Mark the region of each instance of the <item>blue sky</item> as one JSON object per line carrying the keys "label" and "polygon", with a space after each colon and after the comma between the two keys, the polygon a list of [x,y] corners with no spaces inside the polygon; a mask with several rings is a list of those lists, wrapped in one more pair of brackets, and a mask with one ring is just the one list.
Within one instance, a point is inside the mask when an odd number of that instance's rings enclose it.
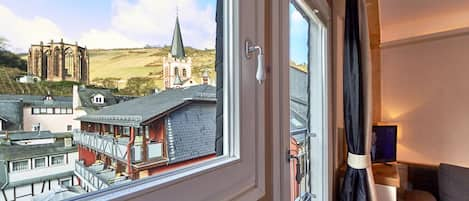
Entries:
{"label": "blue sky", "polygon": [[29,44],[41,41],[59,40],[63,37],[66,42],[73,43],[77,41],[81,44],[93,48],[139,47],[147,44],[156,45],[165,45],[170,43],[176,14],[176,8],[179,7],[179,14],[184,41],[186,45],[198,48],[214,48],[215,40],[215,19],[216,0],[104,0],[0,0],[0,27],[14,27],[8,30],[0,30],[0,35],[8,39],[10,44],[9,49],[17,52],[26,51]]}
{"label": "blue sky", "polygon": [[300,64],[307,63],[308,53],[308,23],[302,15],[298,12],[294,6],[290,2],[290,56],[290,60],[294,61],[295,63]]}

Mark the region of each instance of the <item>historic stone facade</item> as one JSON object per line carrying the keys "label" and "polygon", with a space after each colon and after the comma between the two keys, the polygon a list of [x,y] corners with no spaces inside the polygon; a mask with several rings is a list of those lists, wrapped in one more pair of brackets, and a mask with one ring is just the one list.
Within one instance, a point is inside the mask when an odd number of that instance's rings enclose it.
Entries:
{"label": "historic stone facade", "polygon": [[63,80],[79,82],[87,84],[89,83],[89,56],[87,48],[80,47],[77,43],[75,45],[64,43],[62,39],[60,42],[51,41],[49,44],[45,44],[41,41],[39,45],[31,45],[28,58],[28,67],[27,69],[29,74],[41,77],[42,80],[55,81],[65,81]]}
{"label": "historic stone facade", "polygon": [[171,50],[167,57],[163,57],[163,69],[164,85],[166,89],[171,88],[177,88],[189,86],[196,84],[192,79],[192,60],[190,57],[186,57],[183,42],[179,21],[178,17],[177,17],[172,41]]}

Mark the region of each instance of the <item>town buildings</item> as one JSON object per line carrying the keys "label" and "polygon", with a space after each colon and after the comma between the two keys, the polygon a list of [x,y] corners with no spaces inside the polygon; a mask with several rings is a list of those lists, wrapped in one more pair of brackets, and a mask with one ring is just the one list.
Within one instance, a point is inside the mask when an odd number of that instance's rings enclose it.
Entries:
{"label": "town buildings", "polygon": [[197,85],[185,88],[168,89],[160,93],[139,98],[104,108],[96,112],[80,117],[81,125],[81,132],[74,132],[73,137],[74,143],[78,145],[79,159],[76,163],[75,173],[80,179],[82,187],[89,191],[99,190],[115,184],[143,178],[170,170],[179,167],[215,157],[215,120],[216,104],[215,87],[208,85]]}
{"label": "town buildings", "polygon": [[0,135],[0,201],[20,200],[30,200],[33,196],[41,194],[49,191],[60,186],[68,187],[78,184],[78,180],[74,173],[74,163],[78,158],[77,147],[72,144],[72,134],[68,133],[52,133],[49,131],[2,131]]}

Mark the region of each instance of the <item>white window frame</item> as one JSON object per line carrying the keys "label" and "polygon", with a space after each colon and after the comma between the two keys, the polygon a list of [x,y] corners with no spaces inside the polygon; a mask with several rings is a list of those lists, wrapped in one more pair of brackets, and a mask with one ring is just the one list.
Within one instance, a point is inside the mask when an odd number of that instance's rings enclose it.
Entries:
{"label": "white window frame", "polygon": [[93,96],[93,103],[98,104],[104,104],[104,96],[100,94],[96,94],[98,95]]}
{"label": "white window frame", "polygon": [[[272,99],[273,117],[273,126],[272,130],[273,140],[272,150],[273,154],[272,183],[273,183],[272,196],[272,201],[283,201],[291,199],[291,168],[290,163],[286,158],[286,154],[289,149],[290,138],[289,111],[290,113],[289,100],[289,67],[289,33],[290,29],[289,20],[289,1],[276,0],[272,5],[272,56],[272,66],[282,66],[279,68],[272,68],[272,85],[273,95]],[[319,18],[328,31],[324,34],[327,42],[322,44],[325,49],[326,54],[321,64],[321,71],[319,75],[322,79],[322,85],[315,90],[319,90],[324,104],[320,113],[322,121],[316,129],[320,128],[317,134],[321,138],[313,139],[312,146],[316,146],[316,150],[320,150],[319,154],[314,155],[322,159],[319,169],[314,170],[312,174],[317,175],[317,171],[322,172],[319,179],[322,184],[318,185],[313,183],[313,190],[316,197],[312,200],[332,200],[333,167],[332,134],[333,130],[331,124],[332,105],[328,104],[331,99],[331,59],[330,55],[331,39],[330,22],[331,10],[327,0],[295,0],[300,7],[307,8],[307,12],[311,13],[315,13],[314,9],[318,11]],[[314,163],[318,160],[314,157],[312,163]],[[315,62],[308,61],[313,65]],[[317,94],[311,92],[312,96]]]}
{"label": "white window frame", "polygon": [[[66,164],[65,157],[66,159],[65,155],[61,154],[57,155],[54,155],[50,156],[50,164],[51,168],[53,166],[61,166]],[[53,159],[52,158],[54,157],[62,157],[62,163],[58,164],[51,164],[53,163]]]}
{"label": "white window frame", "polygon": [[[33,169],[40,168],[44,168],[48,167],[48,162],[47,157],[40,157],[38,158],[33,158],[32,160],[33,166],[32,164]],[[36,160],[39,159],[44,159],[44,163],[45,162],[43,167],[36,167]]]}
{"label": "white window frame", "polygon": [[255,78],[257,61],[253,59],[247,59],[244,54],[244,42],[248,39],[264,47],[264,16],[265,0],[224,0],[224,7],[224,78],[224,140],[224,155],[208,161],[202,162],[159,175],[135,181],[126,185],[111,187],[97,192],[93,192],[76,197],[71,200],[156,200],[177,200],[182,201],[189,200],[194,201],[245,200],[259,200],[265,193],[265,166],[264,117],[265,113],[264,104],[265,97],[264,85],[260,85]]}
{"label": "white window frame", "polygon": [[[15,172],[13,173],[27,171],[31,169],[31,161],[29,159],[25,159],[23,160],[16,160],[11,162],[10,164],[10,168],[11,172]],[[28,169],[19,170],[15,170],[13,169],[14,163],[24,162],[25,160],[28,163],[27,168]]]}

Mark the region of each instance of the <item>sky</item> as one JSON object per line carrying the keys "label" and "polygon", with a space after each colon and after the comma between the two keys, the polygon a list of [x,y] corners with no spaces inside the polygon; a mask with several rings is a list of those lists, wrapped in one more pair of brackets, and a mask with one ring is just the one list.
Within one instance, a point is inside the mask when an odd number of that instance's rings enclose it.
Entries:
{"label": "sky", "polygon": [[51,40],[58,41],[62,38],[68,43],[75,43],[93,49],[100,48],[104,49],[121,48],[138,48],[147,45],[162,46],[171,44],[176,15],[178,13],[185,46],[190,46],[201,49],[207,48],[211,49],[215,48],[216,25],[215,20],[216,0],[78,0],[0,0],[0,36],[8,40],[7,49],[17,53],[27,52],[31,44],[38,44],[42,41],[47,42]]}
{"label": "sky", "polygon": [[298,64],[306,64],[308,56],[308,23],[306,20],[290,2],[290,9],[289,7],[290,17],[290,60],[291,60]]}

